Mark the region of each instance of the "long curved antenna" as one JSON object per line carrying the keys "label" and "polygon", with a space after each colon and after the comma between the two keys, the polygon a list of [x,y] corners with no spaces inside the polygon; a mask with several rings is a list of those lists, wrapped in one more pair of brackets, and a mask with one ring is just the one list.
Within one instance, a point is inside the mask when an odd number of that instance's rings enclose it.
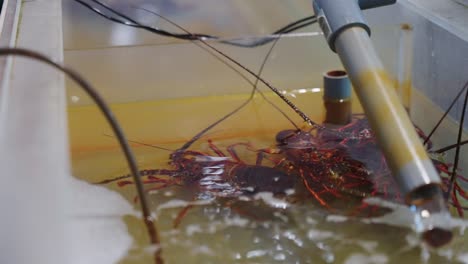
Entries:
{"label": "long curved antenna", "polygon": [[[142,182],[140,178],[139,171],[134,155],[118,122],[113,113],[96,89],[76,72],[51,60],[42,54],[30,50],[17,48],[0,48],[0,56],[20,56],[39,61],[59,70],[74,81],[92,98],[107,120],[116,136],[125,155],[129,167],[132,173],[133,179],[135,183],[143,214],[144,221],[150,238],[151,244],[158,245],[160,244],[158,233],[153,220],[151,216],[147,200],[144,191]],[[161,250],[159,246],[155,253],[155,263],[162,264]]]}
{"label": "long curved antenna", "polygon": [[[130,23],[122,21],[112,17],[107,16],[101,12],[90,5],[86,3],[81,0],[74,0],[77,2],[92,10],[105,18],[110,20],[124,25],[141,29],[154,33],[166,36],[177,37],[170,34],[160,34],[160,30],[152,27],[142,25],[138,22],[122,13],[118,12],[101,2],[94,0],[91,1],[122,17],[128,20]],[[216,58],[221,62],[232,69],[234,71],[250,84],[253,85],[253,82],[237,69],[223,60],[217,55],[212,51],[206,47],[202,45],[196,44],[201,48]],[[193,34],[186,40],[197,40],[198,38],[205,37],[205,35],[201,34]]]}
{"label": "long curved antenna", "polygon": [[[360,138],[359,136],[349,135],[346,133],[334,130],[331,130],[313,121],[286,97],[276,88],[262,78],[258,76],[251,70],[241,64],[223,52],[219,50],[205,41],[206,38],[200,37],[201,38],[194,38],[199,41],[203,44],[210,49],[228,60],[250,74],[252,76],[259,79],[259,81],[263,83],[279,97],[297,114],[309,125],[313,128],[320,130],[328,130],[330,133],[344,138],[345,137],[352,139]],[[142,29],[152,32],[156,29],[155,28],[144,26],[129,17],[114,10],[110,7],[103,3],[96,0],[90,0],[96,3],[110,11],[129,19],[130,22],[140,25]],[[192,36],[196,36],[184,28],[161,15],[148,9],[140,8],[138,9],[144,10],[157,16],[171,24],[180,29],[188,34],[192,34]],[[288,30],[295,30],[298,28],[292,28]],[[76,0],[77,2],[82,1],[80,0]]]}
{"label": "long curved antenna", "polygon": [[[260,93],[262,97],[283,115],[294,127],[298,129],[297,125],[278,107],[270,101],[265,96],[262,92],[257,89],[258,81],[257,77],[255,83],[253,82],[237,69],[235,67],[228,63],[211,50],[205,46],[193,40],[191,40],[193,43],[210,54],[212,56],[235,72],[247,82],[253,86],[254,88],[248,100],[242,104],[223,117],[201,131],[181,147],[178,151],[182,151],[188,148],[196,141],[202,137],[205,133],[213,128],[237,112],[248,104],[253,98],[255,92]],[[102,3],[98,1],[92,1],[97,3],[103,7],[125,18],[133,23],[138,23],[138,22],[114,10]],[[274,44],[270,48],[262,64],[258,75],[260,75],[272,51],[276,44],[279,39],[279,37],[274,40]],[[84,3],[80,0],[74,0],[82,4],[108,19],[111,19],[98,10],[94,10],[94,8],[86,3]],[[145,11],[153,14],[152,11],[141,8],[136,8]],[[295,24],[300,23],[304,20],[307,21],[306,18],[290,25],[294,26]],[[158,148],[160,147],[149,145],[145,145],[148,146]],[[122,23],[125,25],[131,25],[126,23]],[[145,29],[146,27],[138,27],[144,29]],[[110,20],[115,21],[115,18]],[[143,143],[135,142],[141,144]]]}
{"label": "long curved antenna", "polygon": [[[213,46],[201,38],[196,39],[206,46],[239,67],[250,74],[252,76],[256,78],[265,85],[284,101],[290,108],[294,111],[307,123],[311,126],[316,127],[314,128],[320,129],[325,128],[313,121],[295,105],[287,98],[276,88],[268,82],[256,74],[251,70],[226,54]],[[167,18],[157,13],[147,9],[141,8],[141,9],[153,14],[157,16],[183,31],[188,34],[192,34],[189,31]]]}
{"label": "long curved antenna", "polygon": [[463,93],[468,87],[468,81],[467,81],[451,103],[450,105],[434,127],[431,131],[426,138],[423,143],[425,146],[430,140],[430,139],[432,136],[434,134],[441,124],[443,120],[444,120]]}
{"label": "long curved antenna", "polygon": [[[192,33],[194,34],[182,34],[174,33],[164,30],[143,25],[142,25],[126,15],[116,10],[97,0],[90,0],[108,11],[122,18],[126,19],[126,21],[119,19],[116,17],[108,15],[84,1],[80,0],[74,0],[78,3],[89,9],[104,18],[117,23],[128,26],[147,30],[159,35],[187,40],[194,40],[199,38],[212,39],[219,39],[219,37],[206,34]],[[289,33],[308,26],[317,22],[316,16],[309,16],[291,23],[277,30],[271,35],[249,43],[240,43],[236,41],[223,40],[219,43],[227,44],[239,47],[252,48],[267,44],[267,43],[271,42],[276,38],[278,38],[277,34],[282,34]]]}
{"label": "long curved antenna", "polygon": [[117,23],[132,27],[139,28],[149,31],[153,33],[165,36],[183,39],[197,39],[201,37],[208,38],[212,38],[211,36],[202,34],[181,34],[173,33],[163,30],[155,28],[142,25],[136,21],[122,13],[118,12],[115,10],[109,7],[100,1],[92,0],[91,1],[98,5],[99,5],[108,10],[127,20],[128,21],[123,21],[111,16],[106,15],[98,9],[92,6],[84,1],[80,0],[74,0],[77,2],[91,10],[101,16],[107,19]]}
{"label": "long curved antenna", "polygon": [[[294,122],[282,111],[279,108],[266,98],[262,92],[258,91],[258,87],[257,87],[259,79],[257,77],[254,84],[253,83],[253,88],[249,98],[243,103],[238,107],[226,115],[210,125],[198,133],[191,139],[187,142],[179,149],[176,151],[183,151],[187,149],[195,142],[207,132],[242,109],[244,107],[254,98],[255,92],[259,92],[265,100],[271,104],[276,109],[282,114],[297,128]],[[257,72],[257,76],[261,75],[268,60],[271,54],[279,39],[278,37],[271,46],[264,58],[258,73]]]}
{"label": "long curved antenna", "polygon": [[[463,133],[464,125],[464,121],[468,103],[468,89],[465,94],[465,97],[461,115],[458,134],[457,139],[456,154],[455,152],[454,164],[452,174],[450,180],[450,185],[448,191],[448,195],[450,196],[454,183],[456,179],[459,160],[460,151],[461,147],[461,142]],[[464,86],[468,86],[468,83]]]}
{"label": "long curved antenna", "polygon": [[[169,151],[176,151],[171,149],[170,149],[154,145],[145,143],[140,141],[133,140],[127,139],[128,142],[140,145],[145,146],[162,150]],[[103,134],[104,136],[114,138],[114,136],[107,134]]]}
{"label": "long curved antenna", "polygon": [[468,140],[464,140],[466,141],[463,141],[458,144],[458,143],[447,146],[434,151],[431,151],[431,152],[440,154],[450,150],[459,146],[464,146],[462,145],[468,144]]}
{"label": "long curved antenna", "polygon": [[[292,109],[306,122],[310,125],[319,129],[324,128],[313,121],[296,106],[287,98],[276,88],[259,76],[257,76],[254,72],[232,58],[226,54],[205,41],[202,37],[198,37],[187,30],[181,26],[177,24],[171,20],[153,11],[143,8],[139,8],[157,16],[176,27],[183,31],[187,34],[193,36],[193,40],[197,40],[199,41],[209,48],[236,65],[247,72],[254,77],[259,79],[259,81],[263,83],[282,99]],[[115,13],[133,23],[141,26],[138,22],[129,17],[124,14],[120,13]],[[96,0],[91,1],[109,10],[113,9],[103,3]],[[144,29],[153,32],[155,29],[151,27],[144,26],[143,30]],[[76,1],[82,1],[78,0]]]}
{"label": "long curved antenna", "polygon": [[[256,78],[254,86],[253,93],[256,91],[262,96],[265,101],[266,101],[280,113],[297,129],[299,130],[299,128],[290,117],[271,101],[259,90],[257,86],[260,78]],[[279,37],[275,39],[272,45],[267,53],[257,74],[260,77],[266,64],[274,48],[280,39],[281,35]]]}

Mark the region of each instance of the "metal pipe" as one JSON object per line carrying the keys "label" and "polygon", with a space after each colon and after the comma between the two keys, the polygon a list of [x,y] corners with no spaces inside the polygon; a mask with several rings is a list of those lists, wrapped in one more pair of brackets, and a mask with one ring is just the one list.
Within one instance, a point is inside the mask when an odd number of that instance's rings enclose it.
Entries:
{"label": "metal pipe", "polygon": [[351,98],[352,90],[351,83],[346,72],[341,70],[334,70],[324,73],[323,77],[324,85],[324,94],[323,98],[325,109],[325,118],[324,122],[328,127],[341,126],[345,125],[351,122],[352,116],[352,107]]}
{"label": "metal pipe", "polygon": [[[417,135],[413,125],[399,99],[394,89],[392,81],[383,66],[376,52],[370,39],[370,30],[363,18],[358,1],[342,0],[314,0],[314,9],[321,27],[329,43],[331,49],[337,52],[351,80],[389,166],[405,198],[405,202],[415,211],[415,222],[417,226],[417,231],[426,233],[435,229],[432,214],[441,215],[445,218],[450,217],[445,206],[441,189],[441,180]],[[385,4],[386,0],[374,0]],[[439,234],[437,231],[427,234]]]}
{"label": "metal pipe", "polygon": [[[365,111],[391,169],[403,193],[407,196],[410,192],[428,184],[440,184],[441,180],[416,133],[413,125],[393,88],[393,84],[376,53],[367,32],[355,26],[344,31],[337,37],[335,44],[338,54],[354,85],[356,92]],[[412,200],[407,200],[407,204],[413,204]]]}

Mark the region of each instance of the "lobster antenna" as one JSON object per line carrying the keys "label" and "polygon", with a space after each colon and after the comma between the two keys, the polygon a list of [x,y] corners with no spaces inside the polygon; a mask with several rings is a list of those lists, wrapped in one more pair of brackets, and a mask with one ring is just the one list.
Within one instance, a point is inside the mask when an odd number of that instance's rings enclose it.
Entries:
{"label": "lobster antenna", "polygon": [[[307,115],[303,112],[287,98],[276,88],[268,82],[261,77],[257,75],[251,70],[223,52],[213,46],[207,42],[202,38],[198,38],[196,39],[206,46],[239,67],[251,75],[256,78],[265,85],[284,101],[290,108],[294,111],[307,123],[311,126],[321,129],[324,127],[311,120]],[[157,16],[183,31],[188,34],[192,34],[183,27],[177,24],[171,20],[157,13],[150,10],[143,8],[139,8],[153,14]]]}
{"label": "lobster antenna", "polygon": [[[174,151],[174,150],[158,146],[150,144],[145,143],[140,141],[131,140],[127,139],[128,142],[137,144],[145,146],[162,150],[169,151]],[[104,133],[103,135],[107,137],[114,138],[115,138],[114,136],[107,134]]]}
{"label": "lobster antenna", "polygon": [[279,112],[297,129],[299,130],[299,128],[289,116],[284,112],[276,105],[263,94],[257,87],[259,80],[258,76],[259,78],[260,77],[269,58],[274,48],[280,39],[282,35],[283,34],[279,34],[278,38],[275,39],[272,45],[266,55],[263,61],[258,73],[257,72],[258,77],[255,80],[254,88],[252,94],[256,91],[262,96],[264,100],[265,100]]}
{"label": "lobster antenna", "polygon": [[431,131],[426,138],[423,143],[425,146],[430,140],[430,139],[432,136],[436,131],[438,129],[442,122],[446,117],[454,106],[463,93],[468,87],[468,80],[465,84],[455,97],[453,101],[452,101],[450,105],[434,127]]}
{"label": "lobster antenna", "polygon": [[[143,8],[137,8],[143,10],[157,16],[187,33],[188,37],[184,35],[183,39],[192,40],[198,40],[210,49],[233,63],[251,75],[257,78],[279,97],[308,124],[315,129],[328,130],[327,128],[313,121],[286,97],[276,88],[262,78],[258,76],[252,71],[223,52],[214,47],[205,41],[205,39],[216,39],[216,37],[208,36],[203,36],[203,34],[194,34],[179,25],[178,25],[167,18],[153,11]],[[93,2],[118,15],[126,19],[132,23],[129,24],[128,22],[120,21],[119,23],[130,26],[140,28],[156,34],[164,35],[172,37],[181,38],[173,34],[161,34],[159,29],[143,25],[134,20],[126,15],[115,10],[103,3],[96,0],[90,0]],[[316,22],[315,16],[302,19],[299,21],[292,24],[293,26],[297,23],[301,23],[302,20],[310,20],[303,24],[293,27],[290,24],[285,29],[281,29],[281,33],[288,33]],[[333,130],[328,131],[336,135],[355,139],[356,136]],[[80,3],[83,2],[80,0],[74,0]],[[96,10],[92,9],[93,11],[97,12]],[[85,6],[89,8],[86,4]]]}
{"label": "lobster antenna", "polygon": [[[265,100],[269,103],[274,107],[297,128],[297,126],[285,113],[269,100],[266,97],[258,88],[258,84],[259,78],[262,73],[267,62],[274,48],[278,42],[280,38],[274,39],[274,41],[263,60],[263,61],[257,75],[258,76],[253,84],[253,88],[249,98],[245,102],[235,109],[226,115],[210,125],[201,131],[197,134],[190,140],[183,145],[178,151],[183,151],[189,148],[190,146],[207,132],[217,125],[230,117],[239,111],[244,107],[250,102],[251,102],[254,97],[255,92],[259,92]],[[230,66],[232,65],[227,64]]]}
{"label": "lobster antenna", "polygon": [[447,146],[431,152],[440,154],[450,150],[459,146],[464,146],[462,145],[468,144],[468,140],[465,140],[465,141]]}
{"label": "lobster antenna", "polygon": [[[264,84],[269,88],[276,94],[308,124],[319,129],[324,128],[312,120],[296,106],[277,89],[265,80],[259,76],[257,76],[254,72],[232,58],[223,52],[219,50],[205,41],[204,38],[209,38],[207,37],[195,35],[190,32],[181,26],[177,24],[171,20],[157,13],[147,9],[143,8],[138,8],[140,9],[157,16],[164,20],[183,31],[188,35],[192,37],[193,40],[197,40],[199,41],[212,50],[236,65],[254,77]],[[150,27],[142,25],[133,19],[124,14],[117,12],[105,4],[101,2],[96,0],[91,1],[105,8],[110,11],[115,13],[124,18],[136,25],[128,25],[133,26],[137,25],[141,28],[147,30],[151,32],[160,31],[160,30]],[[76,0],[77,2],[82,3],[82,0]],[[127,25],[126,23],[123,24]]]}
{"label": "lobster antenna", "polygon": [[[456,154],[455,152],[454,164],[452,174],[450,179],[450,183],[448,193],[449,197],[453,187],[454,183],[456,179],[459,160],[463,132],[465,115],[468,103],[468,89],[465,94],[465,97],[461,115],[458,134],[457,139]],[[468,81],[465,86],[466,88],[468,85]]]}
{"label": "lobster antenna", "polygon": [[[281,31],[284,30],[292,31],[304,26],[305,25],[297,25],[305,22],[310,23],[312,22],[306,22],[312,18],[304,18],[281,29],[275,32],[276,34],[280,34],[274,41],[267,54],[260,68],[259,73],[255,74],[256,79],[255,84],[241,72],[230,64],[229,64],[218,56],[213,50],[209,49],[206,45],[202,45],[194,41],[202,37],[207,38],[204,34],[193,34],[187,31],[187,35],[191,36],[191,38],[186,38],[207,52],[221,62],[234,71],[254,87],[254,88],[248,100],[232,111],[206,128],[201,131],[181,147],[178,151],[182,151],[188,148],[199,139],[207,132],[239,111],[249,103],[253,98],[255,92],[259,92],[263,98],[277,110],[298,130],[298,127],[281,109],[270,101],[266,97],[261,91],[257,89],[259,78],[270,55],[277,42],[281,36]],[[129,26],[136,27],[147,30],[153,33],[159,33],[153,31],[160,31],[159,29],[155,29],[147,26],[144,26],[130,17],[109,7],[109,6],[96,0],[91,1],[129,21],[131,24],[127,23],[123,23],[119,20],[104,14],[98,10],[80,0],[75,0],[102,16],[108,19],[113,18],[110,20]],[[136,8],[145,11],[154,15],[158,15],[151,11],[143,8]],[[291,30],[290,27],[294,27]]]}
{"label": "lobster antenna", "polygon": [[[169,32],[164,30],[143,25],[126,15],[111,8],[105,4],[96,0],[90,0],[100,6],[122,18],[126,19],[126,21],[120,19],[116,17],[105,14],[105,13],[82,0],[75,0],[75,1],[96,13],[100,16],[112,21],[123,25],[146,30],[159,35],[187,40],[195,40],[202,37],[208,39],[219,39],[219,37],[205,34],[194,33],[188,34],[181,34]],[[231,45],[239,47],[250,48],[261,46],[273,41],[277,36],[275,35],[289,33],[300,29],[315,23],[317,22],[317,16],[313,15],[298,20],[287,25],[277,30],[270,35],[249,43],[244,43],[235,41],[224,40],[220,40],[220,43]]]}

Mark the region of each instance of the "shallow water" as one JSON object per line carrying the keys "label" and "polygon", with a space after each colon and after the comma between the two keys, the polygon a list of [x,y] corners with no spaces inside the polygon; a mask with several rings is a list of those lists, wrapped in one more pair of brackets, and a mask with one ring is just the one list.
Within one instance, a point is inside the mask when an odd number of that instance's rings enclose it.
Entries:
{"label": "shallow water", "polygon": [[[393,212],[381,217],[372,218],[346,217],[346,211],[358,204],[350,200],[332,201],[337,210],[329,211],[311,197],[299,195],[293,199],[274,198],[268,193],[261,193],[251,196],[217,198],[190,186],[177,187],[173,186],[150,192],[148,196],[161,236],[164,261],[168,263],[376,263],[418,262],[429,263],[468,263],[468,235],[464,231],[468,223],[460,220],[454,220],[455,240],[449,245],[437,250],[427,247],[411,229],[411,215],[405,207],[389,203]],[[175,150],[197,132],[245,100],[247,96],[225,96],[227,97],[185,99],[160,102],[146,102],[116,105],[114,109],[131,139]],[[104,136],[109,130],[93,107],[73,107],[69,109],[74,175],[90,182],[94,182],[127,174],[126,164],[112,137]],[[278,115],[272,107],[258,96],[251,104],[194,144],[191,149],[209,152],[208,138],[223,151],[231,144],[248,141],[257,149],[274,147],[274,137],[277,131],[291,128],[290,124]],[[153,249],[147,246],[146,230],[140,218],[130,214],[122,217],[134,241],[131,250],[119,263],[151,263]],[[168,164],[170,151],[152,148],[135,144],[134,149],[142,169],[171,168]],[[295,94],[296,103],[316,120],[321,120],[323,113],[320,93]],[[113,183],[106,186],[117,192],[133,204],[135,193],[133,184],[120,187]],[[248,164],[255,164],[256,153],[238,146],[238,155]],[[178,227],[174,229],[174,221],[187,205],[194,205],[182,219]],[[88,120],[89,127],[81,127],[83,118]],[[274,96],[268,95],[277,105],[281,105]],[[146,188],[157,187],[157,184],[148,184]],[[355,104],[355,112],[359,112],[359,106]],[[153,114],[165,112],[172,115]]]}

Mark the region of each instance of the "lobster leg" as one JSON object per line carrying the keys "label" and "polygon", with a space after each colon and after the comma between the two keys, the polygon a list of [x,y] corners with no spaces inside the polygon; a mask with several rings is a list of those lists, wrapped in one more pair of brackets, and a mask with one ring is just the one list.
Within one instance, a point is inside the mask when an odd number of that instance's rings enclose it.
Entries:
{"label": "lobster leg", "polygon": [[267,158],[266,154],[279,154],[280,152],[279,150],[275,149],[266,148],[266,149],[255,150],[250,143],[237,143],[231,145],[227,147],[227,149],[232,158],[237,162],[241,164],[245,164],[239,157],[236,151],[235,152],[235,147],[240,146],[245,146],[247,149],[257,153],[256,156],[256,160],[255,165],[258,166],[262,166],[264,159],[266,159],[274,163],[274,167],[278,167],[281,163],[285,161],[285,159],[276,160],[268,158]]}
{"label": "lobster leg", "polygon": [[275,166],[273,167],[278,167],[280,164],[286,160],[285,158],[281,158],[280,160],[269,158],[268,158],[267,154],[280,154],[281,152],[281,151],[277,149],[266,148],[264,149],[256,150],[257,153],[256,164],[258,166],[262,165],[262,163],[264,159],[268,159],[269,161],[273,162]]}
{"label": "lobster leg", "polygon": [[278,160],[279,159],[268,158],[267,154],[281,154],[282,152],[280,149],[266,148],[258,150],[256,150],[257,154],[256,166],[257,165],[261,165],[264,159],[266,158],[272,162],[274,163],[274,168],[279,167],[281,163],[285,162],[286,160],[286,158],[282,158]]}
{"label": "lobster leg", "polygon": [[194,205],[187,205],[179,212],[176,218],[173,222],[173,228],[175,229],[179,227],[181,223],[183,218],[187,215],[188,211],[194,207]]}
{"label": "lobster leg", "polygon": [[305,186],[311,195],[323,206],[330,210],[331,210],[330,206],[323,200],[322,199],[314,190],[310,187],[308,182],[304,175],[304,173],[302,169],[300,169],[300,175],[305,185]]}
{"label": "lobster leg", "polygon": [[227,149],[227,150],[231,156],[235,161],[239,163],[244,164],[244,163],[239,157],[236,151],[235,152],[235,147],[239,146],[243,146],[247,147],[248,150],[252,150],[252,147],[250,143],[246,143],[240,142],[242,143],[236,143],[228,146]]}
{"label": "lobster leg", "polygon": [[226,155],[213,143],[211,139],[209,139],[208,142],[210,149],[214,151],[218,156],[222,157],[226,157]]}
{"label": "lobster leg", "polygon": [[260,166],[262,163],[265,156],[264,152],[258,152],[257,155],[256,162],[256,166]]}

